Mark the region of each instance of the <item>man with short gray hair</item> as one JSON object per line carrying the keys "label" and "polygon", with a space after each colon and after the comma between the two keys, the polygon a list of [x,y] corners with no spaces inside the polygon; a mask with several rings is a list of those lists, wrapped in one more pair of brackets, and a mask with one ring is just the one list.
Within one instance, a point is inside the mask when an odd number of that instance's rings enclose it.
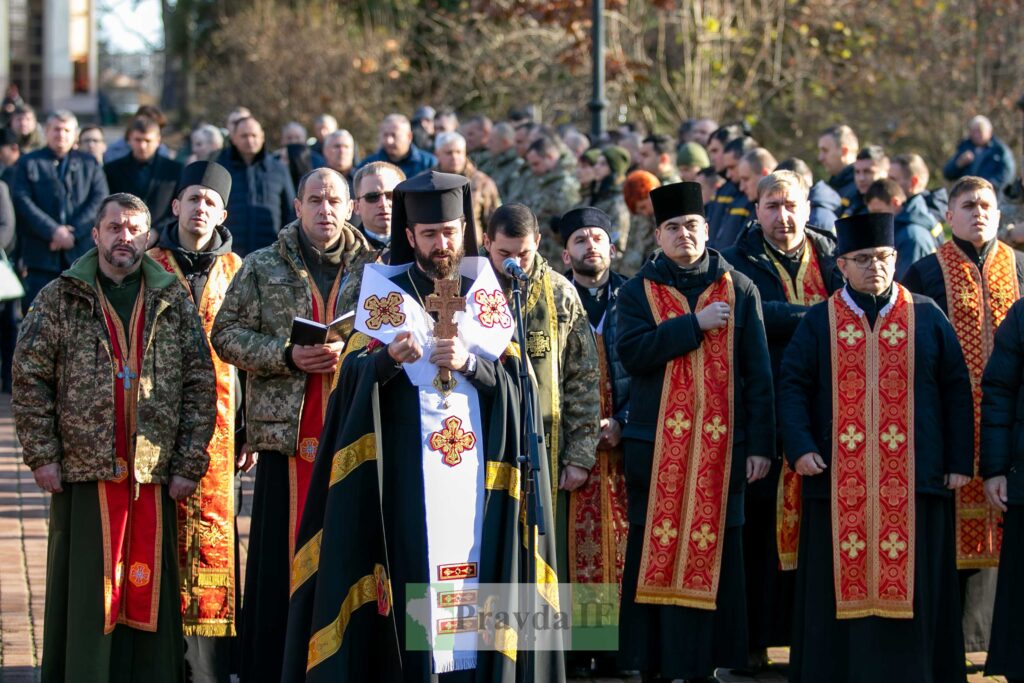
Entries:
{"label": "man with short gray hair", "polygon": [[462,175],[470,180],[473,213],[477,230],[478,243],[483,243],[483,230],[493,213],[502,203],[495,182],[485,173],[479,170],[468,157],[466,139],[458,132],[440,132],[435,139],[435,153],[438,158],[438,171]]}
{"label": "man with short gray hair", "polygon": [[1015,172],[1015,159],[1007,145],[993,135],[993,124],[987,117],[978,115],[972,118],[968,123],[968,136],[960,141],[955,152],[944,167],[943,174],[947,180],[953,181],[965,176],[977,176],[988,180],[997,190],[1013,180]]}
{"label": "man with short gray hair", "polygon": [[108,193],[108,184],[102,169],[92,156],[73,149],[77,140],[78,120],[70,111],[58,110],[47,116],[45,128],[46,146],[23,156],[15,168],[10,189],[18,220],[22,260],[28,270],[23,306],[27,310],[38,292],[93,246],[92,233],[99,206]]}

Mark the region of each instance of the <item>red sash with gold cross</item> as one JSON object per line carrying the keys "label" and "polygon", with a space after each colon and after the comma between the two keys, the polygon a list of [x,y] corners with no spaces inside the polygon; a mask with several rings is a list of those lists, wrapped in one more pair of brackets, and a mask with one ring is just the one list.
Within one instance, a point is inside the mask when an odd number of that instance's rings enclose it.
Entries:
{"label": "red sash with gold cross", "polygon": [[914,430],[914,311],[910,292],[895,283],[895,301],[880,313],[873,330],[861,311],[853,309],[841,290],[829,298],[833,419],[831,484],[832,545],[837,618],[881,617],[913,618],[915,513]]}
{"label": "red sash with gold cross", "polygon": [[[980,435],[981,378],[992,350],[995,331],[1002,322],[1011,306],[1020,296],[1013,248],[997,241],[989,253],[980,272],[953,241],[948,241],[936,251],[945,284],[948,314],[962,348],[971,379],[974,405],[974,467],[977,472]],[[956,544],[958,569],[997,567],[1002,539],[1001,513],[987,503],[982,480],[977,477],[956,492]]]}
{"label": "red sash with gold cross", "polygon": [[136,412],[144,344],[144,299],[145,285],[142,281],[127,331],[97,282],[97,291],[111,343],[113,359],[117,367],[112,387],[115,401],[115,450],[118,478],[97,483],[101,517],[104,569],[104,633],[111,633],[117,624],[155,633],[157,627],[162,551],[162,484],[139,484],[135,479],[134,455],[135,447]]}
{"label": "red sash with gold cross", "polygon": [[[785,571],[797,569],[802,496],[801,478],[788,465],[787,459],[783,458],[783,467],[778,486],[776,505],[776,538],[781,570]],[[770,249],[766,251],[778,273],[788,303],[804,306],[811,306],[826,300],[828,295],[816,253],[809,240],[805,239],[805,247],[795,281],[791,280],[784,266],[775,258]]]}
{"label": "red sash with gold cross", "polygon": [[[177,503],[179,576],[184,636],[218,637],[235,635],[236,574],[235,570],[234,485],[235,459],[235,398],[234,391],[235,369],[212,353],[217,389],[217,413],[214,433],[207,450],[210,457],[209,468],[192,495]],[[207,282],[197,307],[202,325],[208,338],[229,285],[241,265],[240,256],[230,253],[216,258],[210,270]],[[191,297],[189,284],[169,249],[153,249],[148,254],[177,278]]]}
{"label": "red sash with gold cross", "polygon": [[[290,501],[289,516],[291,532],[289,538],[289,563],[294,556],[295,543],[308,489],[329,399],[337,378],[337,373],[308,374],[300,418],[295,457],[289,458],[289,479]],[[326,303],[312,278],[304,271],[312,296],[312,319],[323,324],[330,323],[334,316],[343,268],[339,268]]]}
{"label": "red sash with gold cross", "polygon": [[[673,605],[714,611],[720,575],[732,454],[734,321],[732,316],[724,328],[705,331],[701,345],[695,350],[668,363],[665,371],[653,457],[652,474],[636,598],[638,603]],[[688,302],[676,289],[644,279],[646,295],[656,324],[690,313]],[[714,302],[723,302],[735,309],[735,293],[731,276],[727,272],[699,296],[696,311]]]}
{"label": "red sash with gold cross", "polygon": [[[571,526],[568,542],[570,583],[615,583],[621,586],[628,524],[626,513],[626,498],[623,453],[621,445],[610,449],[598,449],[597,461],[584,485],[571,493],[569,500],[569,518]],[[597,353],[601,382],[601,419],[610,418],[614,411],[611,374],[608,367],[603,336],[596,333]]]}

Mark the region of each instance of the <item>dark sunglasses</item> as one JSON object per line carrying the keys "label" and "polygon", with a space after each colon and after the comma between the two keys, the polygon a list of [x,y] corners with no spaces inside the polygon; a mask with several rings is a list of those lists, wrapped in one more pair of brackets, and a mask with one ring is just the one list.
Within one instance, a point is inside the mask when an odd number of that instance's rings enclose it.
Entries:
{"label": "dark sunglasses", "polygon": [[357,198],[363,200],[364,200],[372,204],[378,203],[382,196],[386,198],[389,202],[393,201],[393,192],[390,191],[386,192],[369,192]]}

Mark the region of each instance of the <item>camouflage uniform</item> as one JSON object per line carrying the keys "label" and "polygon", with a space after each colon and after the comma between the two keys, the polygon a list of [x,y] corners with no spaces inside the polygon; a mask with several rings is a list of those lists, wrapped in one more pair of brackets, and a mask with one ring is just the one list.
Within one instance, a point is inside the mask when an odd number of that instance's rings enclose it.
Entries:
{"label": "camouflage uniform", "polygon": [[541,256],[536,255],[530,271],[529,296],[527,303],[527,337],[524,346],[537,382],[538,394],[551,475],[553,513],[556,523],[558,570],[559,576],[567,576],[568,542],[568,496],[557,488],[564,465],[574,465],[589,471],[595,465],[600,426],[600,368],[596,343],[588,317],[574,285],[564,277],[553,271]]}
{"label": "camouflage uniform", "polygon": [[485,148],[481,148],[468,152],[468,157],[477,168],[480,168],[484,165],[490,163],[491,155],[488,149]]}
{"label": "camouflage uniform", "polygon": [[[14,358],[12,408],[25,463],[32,469],[60,462],[62,481],[71,483],[116,479],[115,402],[110,383],[119,369],[113,359],[109,334],[95,287],[99,253],[93,247],[57,279],[43,288],[23,321]],[[173,474],[199,482],[208,467],[207,445],[213,433],[216,414],[216,392],[212,358],[196,309],[176,278],[145,255],[141,265],[144,284],[144,349],[139,380],[133,478],[141,484],[167,484]]]}
{"label": "camouflage uniform", "polygon": [[[276,243],[250,254],[232,282],[212,329],[211,341],[220,358],[247,372],[246,413],[248,442],[253,451],[276,451],[291,454],[296,448],[299,423],[308,374],[290,366],[286,360],[286,348],[294,316],[312,319],[312,293],[305,277],[298,236],[300,225],[297,219],[281,230]],[[375,255],[357,229],[346,224],[342,237],[345,241],[342,278],[354,267]]]}
{"label": "camouflage uniform", "polygon": [[[545,427],[545,440],[549,447],[555,443],[559,462],[590,469],[595,462],[600,420],[599,367],[596,345],[586,312],[573,284],[563,276],[552,270],[544,259],[537,254],[530,272],[526,349],[539,383],[541,409]],[[553,401],[552,377],[557,378],[557,406]],[[552,426],[556,420],[560,427],[552,440]],[[553,478],[557,484],[559,468],[552,468]],[[553,364],[552,348],[557,352],[557,360]]]}
{"label": "camouflage uniform", "polygon": [[525,164],[513,147],[496,156],[491,156],[484,162],[478,163],[478,168],[490,176],[496,185],[500,196],[505,202],[511,202],[520,171]]}
{"label": "camouflage uniform", "polygon": [[612,241],[620,254],[626,249],[631,226],[630,221],[630,214],[624,200],[622,190],[622,182],[601,186],[600,190],[594,193],[589,199],[590,203],[580,202],[579,206],[592,206],[605,212],[611,219],[611,229]]}
{"label": "camouflage uniform", "polygon": [[[467,163],[462,175],[470,180],[474,218],[477,229],[482,233],[486,231],[487,223],[494,212],[502,203],[496,184],[491,177],[481,171],[471,162]],[[478,236],[477,242],[479,245],[482,241]]]}
{"label": "camouflage uniform", "polygon": [[621,252],[614,267],[616,271],[628,277],[634,276],[657,248],[654,232],[655,228],[653,217],[649,217],[633,214],[630,221],[630,226],[626,248]]}
{"label": "camouflage uniform", "polygon": [[558,218],[579,203],[579,185],[576,179],[566,171],[557,167],[541,177],[534,177],[533,194],[523,197],[522,202],[532,209],[536,215],[542,236],[540,247],[540,253],[549,263],[560,264],[563,247],[560,236],[552,230],[552,219]]}

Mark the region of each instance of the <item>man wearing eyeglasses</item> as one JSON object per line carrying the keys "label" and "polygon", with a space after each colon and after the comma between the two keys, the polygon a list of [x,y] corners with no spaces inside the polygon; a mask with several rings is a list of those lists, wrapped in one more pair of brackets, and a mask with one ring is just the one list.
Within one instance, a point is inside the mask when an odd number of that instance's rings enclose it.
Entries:
{"label": "man wearing eyeglasses", "polygon": [[707,248],[708,230],[700,184],[686,181],[650,191],[657,227],[654,234],[663,252],[620,288],[617,305],[618,325],[617,353],[630,378],[629,420],[623,431],[628,528],[620,618],[620,651],[622,668],[641,670],[647,681],[682,678],[703,681],[718,667],[742,668],[747,662],[747,620],[742,541],[744,486],[766,476],[775,450],[775,418],[771,366],[757,288],[715,251]]}
{"label": "man wearing eyeglasses", "polygon": [[896,672],[914,672],[914,679],[926,683],[962,683],[966,675],[956,570],[952,494],[971,478],[974,428],[971,381],[955,331],[933,301],[894,282],[896,256],[893,221],[890,214],[861,214],[836,221],[838,265],[848,284],[805,314],[784,355],[778,401],[786,459],[802,479],[802,512],[790,672],[790,682],[838,680],[854,683],[887,680]]}
{"label": "man wearing eyeglasses", "polygon": [[[934,253],[914,263],[903,278],[904,285],[912,291],[931,297],[946,313],[959,339],[971,377],[974,390],[974,414],[977,437],[972,451],[977,464],[980,435],[981,378],[993,347],[995,333],[1024,289],[1024,254],[996,239],[1000,219],[995,188],[986,179],[966,175],[953,185],[946,218],[952,229],[952,240],[945,243]],[[986,501],[982,479],[976,478],[957,493],[956,548],[964,615],[965,644],[968,652],[987,651],[1002,534],[1000,527],[1002,515]]]}

